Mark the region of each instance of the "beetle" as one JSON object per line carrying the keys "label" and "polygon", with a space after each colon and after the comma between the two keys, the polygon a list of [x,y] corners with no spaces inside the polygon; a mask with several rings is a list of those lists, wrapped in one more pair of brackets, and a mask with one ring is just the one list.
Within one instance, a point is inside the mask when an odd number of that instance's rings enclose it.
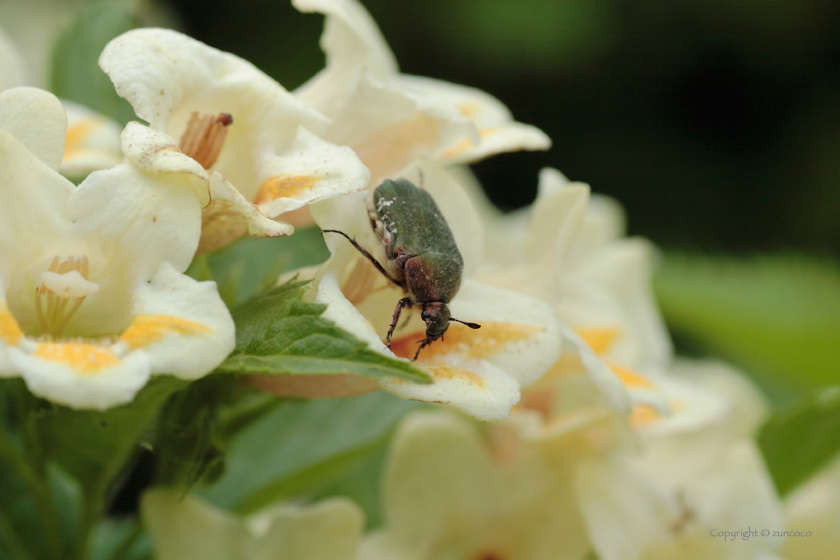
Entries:
{"label": "beetle", "polygon": [[403,308],[421,308],[421,317],[426,325],[426,338],[420,342],[414,360],[418,358],[421,350],[445,334],[451,320],[477,330],[481,325],[452,318],[447,304],[460,289],[463,270],[463,259],[448,225],[431,195],[405,179],[383,181],[373,192],[368,211],[372,228],[385,249],[387,260],[384,266],[369,252],[344,232],[337,230],[322,230],[322,233],[337,233],[343,236],[389,280],[401,288],[406,296],[397,303],[386,339],[388,348]]}

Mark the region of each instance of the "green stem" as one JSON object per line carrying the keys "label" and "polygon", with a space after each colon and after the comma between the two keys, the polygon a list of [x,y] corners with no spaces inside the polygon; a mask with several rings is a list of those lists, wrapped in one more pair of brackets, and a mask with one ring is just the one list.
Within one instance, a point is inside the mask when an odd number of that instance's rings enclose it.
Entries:
{"label": "green stem", "polygon": [[59,523],[45,476],[38,476],[21,458],[14,448],[5,430],[0,429],[0,455],[6,458],[20,478],[30,489],[43,519],[47,549],[50,557],[58,560],[62,558],[60,541],[58,541],[59,531]]}
{"label": "green stem", "polygon": [[90,535],[104,508],[104,489],[98,486],[84,493],[83,502],[83,509],[78,530],[78,538],[75,551],[71,557],[77,560],[84,560],[87,556]]}

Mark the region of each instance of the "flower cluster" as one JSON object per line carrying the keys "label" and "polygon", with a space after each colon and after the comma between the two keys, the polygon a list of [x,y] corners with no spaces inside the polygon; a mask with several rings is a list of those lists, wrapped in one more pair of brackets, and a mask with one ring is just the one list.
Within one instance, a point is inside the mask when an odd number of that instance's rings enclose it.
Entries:
{"label": "flower cluster", "polygon": [[[655,250],[646,240],[626,237],[621,206],[550,168],[540,173],[537,201],[527,209],[504,215],[492,206],[466,164],[501,152],[547,149],[551,141],[536,127],[516,122],[501,101],[472,88],[400,73],[393,54],[370,16],[357,0],[291,0],[298,11],[323,13],[326,68],[292,92],[246,61],[169,29],[141,28],[118,35],[102,51],[98,64],[138,117],[123,127],[94,111],[27,85],[26,64],[0,29],[0,377],[21,378],[34,396],[74,409],[103,411],[132,402],[155,374],[193,381],[210,374],[254,339],[268,340],[289,363],[320,351],[301,376],[243,368],[237,385],[289,397],[346,397],[381,390],[406,400],[437,404],[404,417],[392,435],[379,482],[382,523],[366,533],[360,506],[335,495],[315,503],[283,503],[241,517],[178,489],[152,488],[141,497],[141,516],[159,559],[217,558],[570,560],[775,559],[784,545],[793,558],[815,557],[833,545],[763,539],[727,542],[709,533],[742,527],[782,528],[787,520],[754,438],[768,408],[748,379],[723,362],[677,360],[650,289]],[[426,338],[428,317],[407,308],[403,324],[396,324],[407,294],[383,273],[392,268],[371,203],[373,190],[386,179],[406,179],[429,194],[458,247],[461,280],[442,301],[456,318],[439,339]],[[185,273],[196,256],[226,248],[245,234],[274,239],[313,223],[323,231],[330,256],[319,265],[288,272],[278,279],[310,282],[300,307],[345,336],[340,344],[306,330],[315,319],[285,308],[247,323],[227,308],[214,281],[198,281]],[[790,526],[826,526],[840,518],[836,467],[791,499],[786,516]],[[368,364],[386,362],[425,377],[427,384],[396,376],[368,376],[322,364],[352,345]],[[246,425],[265,411],[256,405],[231,425]],[[294,341],[283,325],[311,320]],[[292,495],[297,480],[271,489],[284,498]],[[328,461],[318,465],[320,477],[340,469]]]}

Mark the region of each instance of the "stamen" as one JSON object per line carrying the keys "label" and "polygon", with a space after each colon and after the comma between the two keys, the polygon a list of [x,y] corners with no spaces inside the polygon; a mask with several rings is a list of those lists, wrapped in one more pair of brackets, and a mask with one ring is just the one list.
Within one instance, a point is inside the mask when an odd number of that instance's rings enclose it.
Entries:
{"label": "stamen", "polygon": [[[42,332],[53,337],[58,336],[80,307],[86,296],[99,290],[98,284],[88,281],[89,261],[86,256],[78,257],[72,256],[62,260],[56,255],[47,270],[41,274],[41,284],[35,289],[36,311]],[[42,296],[46,296],[46,312],[42,300]]]}
{"label": "stamen", "polygon": [[196,111],[194,111],[181,138],[180,149],[186,155],[194,159],[207,170],[217,161],[227,134],[227,127],[234,122],[230,114],[222,113],[218,115],[206,114],[201,115]]}

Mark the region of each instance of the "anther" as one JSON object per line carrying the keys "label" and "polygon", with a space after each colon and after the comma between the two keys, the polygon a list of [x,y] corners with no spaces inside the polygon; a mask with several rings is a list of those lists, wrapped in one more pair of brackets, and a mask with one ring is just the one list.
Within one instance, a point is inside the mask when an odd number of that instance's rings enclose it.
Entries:
{"label": "anther", "polygon": [[[43,333],[52,336],[58,336],[79,308],[86,296],[99,290],[98,284],[88,281],[89,269],[89,262],[87,256],[77,257],[72,256],[62,260],[55,256],[47,270],[40,275],[41,283],[35,290],[36,313]],[[46,310],[41,299],[46,296]]]}
{"label": "anther", "polygon": [[210,168],[217,160],[223,146],[227,133],[227,127],[234,123],[231,114],[221,113],[217,115],[207,114],[199,115],[198,111],[193,111],[181,139],[179,147],[184,154],[194,159],[206,169]]}

